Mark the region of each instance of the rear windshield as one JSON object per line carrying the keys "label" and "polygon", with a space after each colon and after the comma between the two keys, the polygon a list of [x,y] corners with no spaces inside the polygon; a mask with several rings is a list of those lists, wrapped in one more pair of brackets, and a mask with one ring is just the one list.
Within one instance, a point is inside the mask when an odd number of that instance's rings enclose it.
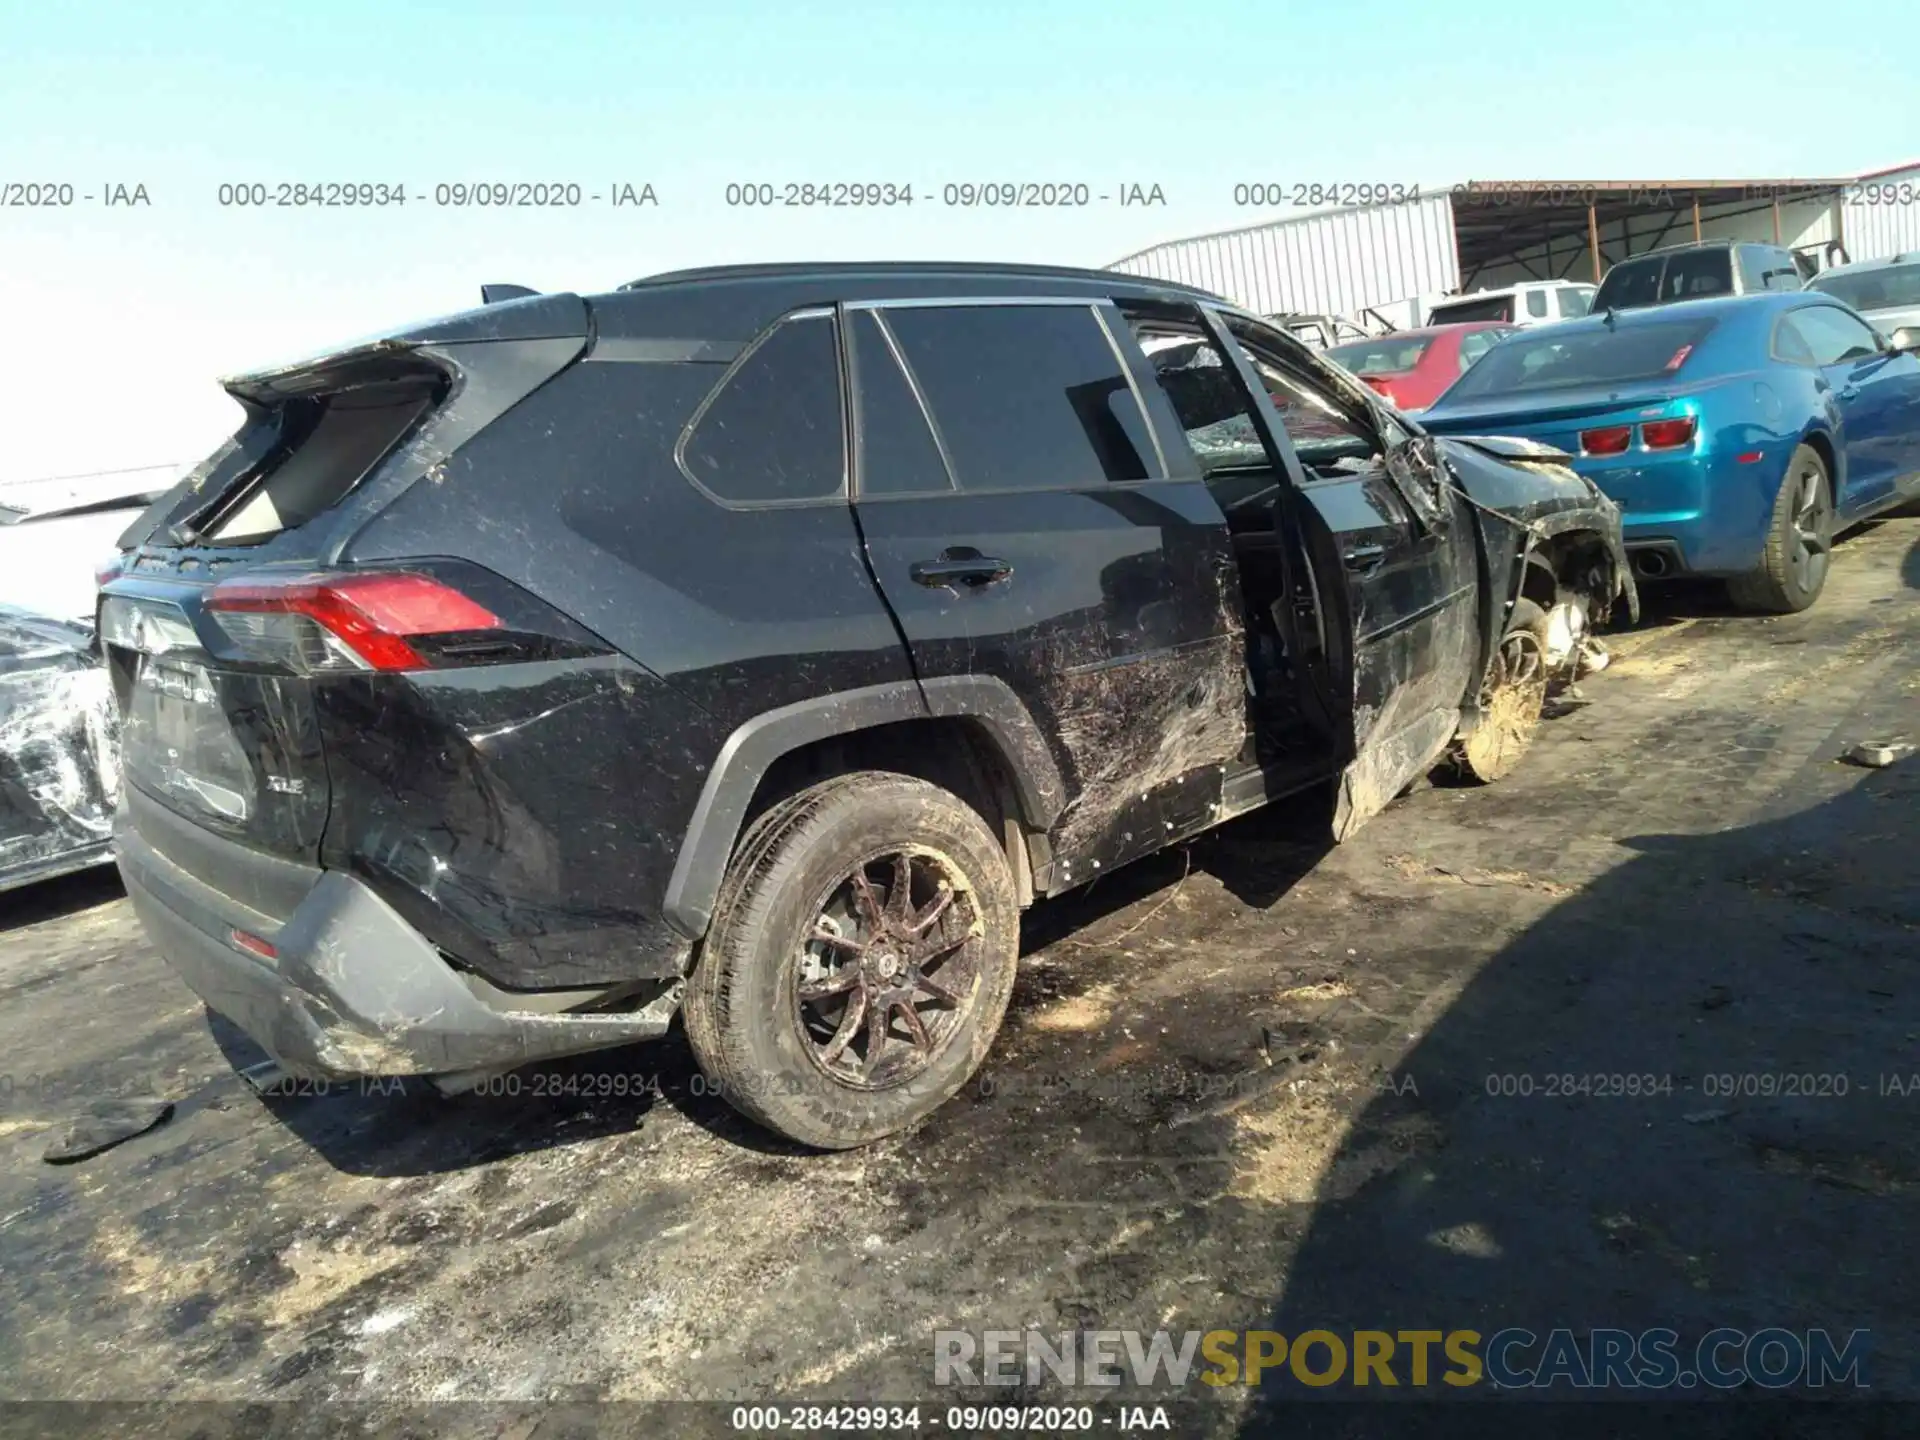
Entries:
{"label": "rear windshield", "polygon": [[216,544],[252,544],[285,530],[298,528],[344,497],[388,450],[411,429],[431,403],[432,394],[415,387],[385,387],[318,400],[310,425],[296,442],[261,469],[204,532],[206,540]]}
{"label": "rear windshield", "polygon": [[1450,302],[1431,308],[1428,319],[1430,324],[1457,323],[1475,321],[1510,321],[1514,320],[1512,295],[1499,295],[1476,300]]}
{"label": "rear windshield", "polygon": [[1920,307],[1920,262],[1855,273],[1823,273],[1811,281],[1808,288],[1819,290],[1860,311],[1883,309]]}
{"label": "rear windshield", "polygon": [[151,541],[160,544],[253,545],[301,527],[341,501],[430,413],[446,393],[447,376],[414,363],[412,374],[357,382],[349,376],[338,390],[290,398],[254,410],[245,428],[196,472],[205,476],[196,490],[185,484],[161,502],[163,513],[156,529],[144,517],[121,538],[128,545],[152,528]]}
{"label": "rear windshield", "polygon": [[1676,374],[1713,327],[1714,321],[1690,321],[1568,331],[1557,328],[1529,336],[1524,331],[1496,345],[1448,391],[1448,403],[1461,399],[1614,385]]}
{"label": "rear windshield", "polygon": [[1623,261],[1608,271],[1593,301],[1593,310],[1619,309],[1733,293],[1731,253],[1725,249],[1708,249]]}
{"label": "rear windshield", "polygon": [[1357,376],[1397,373],[1413,370],[1431,345],[1431,338],[1396,339],[1391,336],[1335,346],[1326,352],[1328,358]]}

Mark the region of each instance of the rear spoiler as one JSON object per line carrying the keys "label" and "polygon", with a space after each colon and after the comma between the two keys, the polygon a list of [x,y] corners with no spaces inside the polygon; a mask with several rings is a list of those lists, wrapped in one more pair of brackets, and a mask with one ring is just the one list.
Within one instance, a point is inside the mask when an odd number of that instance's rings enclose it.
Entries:
{"label": "rear spoiler", "polygon": [[394,332],[311,354],[290,362],[226,377],[218,383],[237,399],[269,405],[313,388],[315,373],[365,367],[377,370],[383,361],[403,360],[430,348],[479,342],[584,339],[590,332],[588,305],[578,294],[566,292],[544,296],[530,291],[522,295],[490,302],[481,307],[432,320]]}

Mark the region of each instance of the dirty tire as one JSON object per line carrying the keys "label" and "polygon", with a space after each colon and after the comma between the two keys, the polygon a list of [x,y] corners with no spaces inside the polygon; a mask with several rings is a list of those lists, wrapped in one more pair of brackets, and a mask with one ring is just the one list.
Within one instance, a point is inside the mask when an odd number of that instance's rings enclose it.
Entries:
{"label": "dirty tire", "polygon": [[[793,1140],[822,1149],[851,1148],[902,1130],[939,1108],[977,1071],[999,1027],[1014,983],[1020,918],[1004,849],[977,812],[947,791],[916,778],[866,771],[821,782],[772,807],[748,829],[721,887],[712,925],[688,986],[683,1012],[689,1042],[712,1088],[740,1111]],[[895,885],[903,861],[908,884]]]}
{"label": "dirty tire", "polygon": [[1831,480],[1819,453],[1803,444],[1791,456],[1774,505],[1760,564],[1753,572],[1731,578],[1726,585],[1731,599],[1742,609],[1763,613],[1795,613],[1809,608],[1821,593],[1829,568],[1834,525]]}
{"label": "dirty tire", "polygon": [[1456,773],[1481,783],[1494,782],[1514,770],[1530,745],[1543,713],[1547,684],[1547,614],[1536,602],[1523,598],[1516,601],[1503,640],[1495,656],[1481,698],[1481,720],[1474,730],[1453,742],[1449,756]]}

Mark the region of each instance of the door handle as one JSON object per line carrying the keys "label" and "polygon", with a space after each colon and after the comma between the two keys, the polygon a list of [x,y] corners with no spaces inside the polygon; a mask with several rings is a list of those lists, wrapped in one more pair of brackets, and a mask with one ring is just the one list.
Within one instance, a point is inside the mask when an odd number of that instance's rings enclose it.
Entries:
{"label": "door handle", "polygon": [[944,552],[937,560],[916,562],[910,566],[909,575],[914,582],[930,588],[957,588],[978,589],[1006,580],[1014,572],[1011,564],[1001,559],[981,555],[976,551],[954,549]]}
{"label": "door handle", "polygon": [[1364,572],[1375,568],[1382,563],[1386,555],[1386,546],[1378,544],[1363,544],[1347,549],[1343,554],[1344,563],[1349,570]]}

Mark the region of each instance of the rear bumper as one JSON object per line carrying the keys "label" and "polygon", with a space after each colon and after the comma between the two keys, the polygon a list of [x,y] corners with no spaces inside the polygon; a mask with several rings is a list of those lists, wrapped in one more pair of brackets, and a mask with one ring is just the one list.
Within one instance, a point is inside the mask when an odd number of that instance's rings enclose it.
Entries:
{"label": "rear bumper", "polygon": [[[367,886],[345,872],[323,871],[283,925],[198,881],[143,840],[122,816],[116,855],[130,897],[151,940],[184,981],[209,1007],[236,1023],[293,1074],[318,1081],[507,1067],[659,1036],[668,1020],[661,1014],[591,1015],[504,1011],[482,999],[421,935]],[[261,937],[278,953],[269,960],[242,948],[232,939],[236,930]]]}
{"label": "rear bumper", "polygon": [[1647,580],[1676,575],[1728,576],[1749,572],[1760,564],[1772,512],[1791,446],[1754,446],[1759,462],[1740,464],[1734,453],[1737,442],[1728,440],[1706,453],[1651,459],[1641,453],[1603,459],[1583,458],[1578,466],[1622,506],[1624,538],[1638,565],[1648,554],[1659,553],[1669,566],[1660,576],[1637,570]]}

